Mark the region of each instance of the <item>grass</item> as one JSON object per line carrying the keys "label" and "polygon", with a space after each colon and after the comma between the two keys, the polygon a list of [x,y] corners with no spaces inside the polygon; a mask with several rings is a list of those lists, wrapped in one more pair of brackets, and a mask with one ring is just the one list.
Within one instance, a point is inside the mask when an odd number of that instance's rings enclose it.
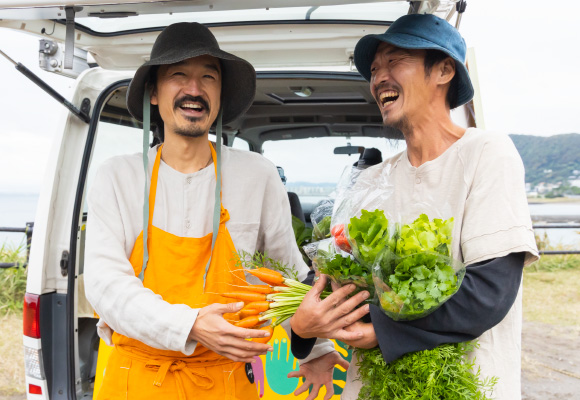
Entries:
{"label": "grass", "polygon": [[25,378],[24,363],[22,343],[22,317],[20,314],[10,313],[12,314],[0,316],[0,325],[3,329],[0,329],[0,398],[3,399],[23,394],[25,391]]}
{"label": "grass", "polygon": [[0,247],[0,263],[18,263],[19,267],[0,269],[0,390],[0,398],[19,398],[25,391],[25,378],[22,342],[22,316],[23,300],[26,288],[27,269],[22,267],[25,261],[25,245],[17,246],[9,246],[5,244]]}
{"label": "grass", "polygon": [[12,247],[4,244],[0,248],[0,262],[7,263],[18,263],[19,267],[0,269],[0,317],[9,314],[22,313],[23,301],[26,288],[26,284],[27,270],[21,266],[26,262],[23,249],[25,245]]}
{"label": "grass", "polygon": [[[524,270],[523,293],[523,306],[524,320],[533,321],[562,326],[575,326],[580,327],[580,272],[580,255],[543,255],[541,259],[528,267]],[[566,246],[559,245],[551,246],[545,235],[536,237],[539,250],[568,250]]]}

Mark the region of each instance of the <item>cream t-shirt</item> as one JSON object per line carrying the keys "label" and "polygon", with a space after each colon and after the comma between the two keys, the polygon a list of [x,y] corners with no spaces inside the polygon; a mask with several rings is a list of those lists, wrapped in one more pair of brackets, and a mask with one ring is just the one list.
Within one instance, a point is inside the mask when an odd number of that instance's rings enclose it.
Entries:
{"label": "cream t-shirt", "polygon": [[[511,139],[506,135],[470,128],[464,135],[437,158],[418,167],[412,167],[405,151],[362,173],[358,182],[375,182],[386,191],[392,189],[391,194],[379,199],[379,208],[383,209],[388,218],[406,223],[411,222],[424,212],[431,218],[454,218],[452,256],[468,265],[517,252],[525,252],[525,266],[538,259],[538,255],[525,190],[525,180],[523,163]],[[499,380],[494,392],[494,400],[517,400],[521,398],[520,376],[521,358],[522,297],[520,287],[519,293],[509,313],[498,325],[487,331],[478,339],[480,346],[473,354],[483,376],[497,376]],[[347,376],[347,382],[342,399],[356,399],[361,385],[355,363],[351,363]]]}
{"label": "cream t-shirt", "polygon": [[[110,345],[112,330],[160,349],[180,351],[189,356],[195,351],[196,342],[187,339],[199,311],[182,304],[170,304],[149,289],[145,288],[135,275],[129,260],[135,241],[143,228],[143,199],[144,177],[141,153],[132,155],[118,156],[106,161],[98,170],[89,194],[85,264],[85,282],[87,298],[101,318],[98,324],[99,335]],[[222,147],[222,205],[229,211],[230,219],[226,225],[237,251],[265,251],[271,257],[295,266],[300,280],[304,280],[309,270],[302,258],[294,238],[288,197],[275,166],[259,154]],[[171,234],[183,237],[202,237],[212,232],[212,220],[215,194],[215,172],[213,164],[195,173],[187,174],[179,173],[161,160],[153,219],[153,225]],[[310,355],[304,362],[334,350],[331,342],[320,339]],[[149,180],[157,151],[156,147],[149,150]],[[251,283],[261,283],[249,274],[246,279]]]}

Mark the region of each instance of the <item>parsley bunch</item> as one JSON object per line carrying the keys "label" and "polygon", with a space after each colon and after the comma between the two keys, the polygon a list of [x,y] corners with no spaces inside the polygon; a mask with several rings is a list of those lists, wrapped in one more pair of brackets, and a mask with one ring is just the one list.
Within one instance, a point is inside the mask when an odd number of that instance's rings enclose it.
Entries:
{"label": "parsley bunch", "polygon": [[418,399],[431,400],[489,400],[488,394],[497,382],[497,377],[481,379],[479,369],[473,374],[475,362],[468,359],[467,355],[478,345],[474,342],[455,344],[444,344],[433,349],[406,354],[400,358],[388,364],[384,360],[379,348],[369,349],[357,349],[359,372],[362,383],[362,388],[359,394],[358,400],[414,400]]}

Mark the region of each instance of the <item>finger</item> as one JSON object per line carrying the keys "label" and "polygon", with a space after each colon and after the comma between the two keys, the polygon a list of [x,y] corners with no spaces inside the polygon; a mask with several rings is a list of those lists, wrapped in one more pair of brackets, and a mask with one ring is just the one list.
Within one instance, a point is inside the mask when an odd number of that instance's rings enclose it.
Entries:
{"label": "finger", "polygon": [[351,293],[356,289],[355,284],[349,284],[342,287],[328,296],[328,297],[321,302],[328,308],[334,308],[344,299]]}
{"label": "finger", "polygon": [[[347,315],[355,310],[355,311],[359,311],[363,309],[363,315],[369,312],[364,310],[368,310],[368,305],[364,305],[356,310],[354,309],[358,306],[368,298],[370,292],[363,291],[350,298],[342,303],[337,305],[333,311],[334,314],[333,317],[336,318]],[[351,321],[351,323],[356,322],[360,317]]]}
{"label": "finger", "polygon": [[304,373],[299,370],[295,371],[293,371],[288,374],[287,377],[288,378],[297,378],[304,377]]}
{"label": "finger", "polygon": [[297,396],[307,391],[309,387],[312,383],[309,380],[305,379],[302,385],[295,390],[294,395]]}
{"label": "finger", "polygon": [[218,304],[212,304],[211,306],[207,306],[213,308],[215,312],[222,314],[229,313],[234,313],[242,309],[245,303],[241,302],[236,302],[238,303]]}
{"label": "finger", "polygon": [[242,339],[235,337],[229,337],[225,343],[223,342],[220,344],[224,347],[232,347],[240,349],[247,352],[259,353],[258,355],[265,354],[269,351],[273,351],[273,347],[266,343],[262,343],[256,342],[249,340]]}
{"label": "finger", "polygon": [[333,382],[331,381],[324,384],[324,385],[326,389],[326,393],[324,397],[324,400],[330,400],[334,394],[334,389]]}
{"label": "finger", "polygon": [[341,286],[338,284],[332,281],[331,280],[331,284],[332,290],[333,292],[339,290]]}
{"label": "finger", "polygon": [[315,283],[312,288],[308,293],[307,295],[314,296],[312,297],[320,298],[320,296],[326,286],[327,278],[327,276],[321,273],[319,278]]}
{"label": "finger", "polygon": [[264,338],[270,336],[270,333],[266,331],[257,329],[241,328],[230,325],[233,328],[226,333],[228,333],[238,338],[244,339],[259,338]]}
{"label": "finger", "polygon": [[313,400],[317,398],[321,387],[321,384],[313,384],[312,391],[311,389],[309,396],[305,399],[308,400]]}
{"label": "finger", "polygon": [[265,355],[268,352],[257,351],[251,350],[247,350],[243,348],[232,346],[223,347],[218,349],[219,351],[228,355],[228,358],[233,359],[236,361],[252,362],[255,356]]}
{"label": "finger", "polygon": [[[370,306],[367,304],[347,314],[338,320],[339,327],[345,327],[351,325],[359,320],[369,312]],[[336,311],[338,317],[340,311]]]}
{"label": "finger", "polygon": [[363,338],[363,332],[359,331],[357,331],[349,332],[343,329],[338,331],[333,335],[332,339],[339,340],[343,342],[352,342],[347,344],[353,345],[351,344]]}

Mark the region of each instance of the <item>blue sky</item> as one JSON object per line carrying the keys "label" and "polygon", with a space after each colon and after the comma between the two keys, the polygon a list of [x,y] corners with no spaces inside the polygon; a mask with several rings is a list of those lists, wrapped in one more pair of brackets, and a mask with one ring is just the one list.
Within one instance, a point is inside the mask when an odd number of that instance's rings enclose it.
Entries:
{"label": "blue sky", "polygon": [[[540,135],[580,132],[580,102],[579,98],[580,88],[580,3],[572,0],[554,2],[534,0],[522,1],[488,0],[470,0],[460,28],[469,47],[475,47],[486,129],[509,133]],[[45,166],[57,126],[64,109],[19,73],[4,58],[0,58],[0,192],[39,192]],[[28,66],[66,97],[70,99],[73,80],[38,70],[38,38],[0,28],[0,48],[14,59]]]}

